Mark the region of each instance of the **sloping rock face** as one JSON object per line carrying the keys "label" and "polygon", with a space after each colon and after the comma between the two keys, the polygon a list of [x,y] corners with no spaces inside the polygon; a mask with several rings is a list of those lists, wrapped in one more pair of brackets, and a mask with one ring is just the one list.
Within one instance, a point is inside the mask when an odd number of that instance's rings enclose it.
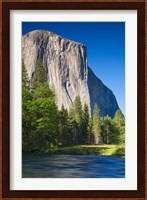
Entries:
{"label": "sloping rock face", "polygon": [[96,77],[92,70],[89,67],[88,70],[88,84],[90,99],[90,105],[92,112],[95,104],[96,103],[98,104],[101,111],[101,115],[104,116],[108,114],[109,116],[114,117],[114,115],[117,109],[119,108],[115,97],[113,93],[109,88],[104,85],[100,79]]}
{"label": "sloping rock face", "polygon": [[101,111],[101,115],[105,115],[107,114],[113,117],[115,112],[118,108],[118,105],[116,99],[111,90],[104,85],[101,80],[96,77],[92,71],[88,66],[87,56],[86,51],[86,47],[82,44],[66,39],[60,36],[48,31],[37,30],[29,33],[22,37],[22,58],[26,67],[30,81],[34,75],[35,71],[35,63],[38,58],[42,59],[45,67],[48,79],[48,84],[55,89],[57,103],[59,108],[61,108],[62,104],[68,109],[72,104],[76,96],[80,95],[82,104],[88,104],[92,114],[94,106],[96,102],[99,106]]}

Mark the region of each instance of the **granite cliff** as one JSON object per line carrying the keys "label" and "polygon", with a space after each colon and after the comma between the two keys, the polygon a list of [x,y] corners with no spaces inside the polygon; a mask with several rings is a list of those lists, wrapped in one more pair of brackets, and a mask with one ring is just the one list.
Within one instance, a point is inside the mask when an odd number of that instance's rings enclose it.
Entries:
{"label": "granite cliff", "polygon": [[22,37],[22,59],[24,60],[30,81],[34,75],[35,71],[35,63],[38,58],[43,59],[44,64],[46,71],[48,79],[48,84],[54,88],[56,94],[56,98],[59,109],[63,105],[68,109],[71,105],[75,98],[75,96],[80,95],[82,104],[88,104],[92,114],[95,102],[99,105],[101,111],[101,115],[105,115],[107,114],[113,117],[116,110],[119,108],[115,97],[112,91],[107,87],[103,84],[101,80],[97,78],[90,68],[88,67],[88,63],[86,51],[86,46],[80,43],[69,40],[51,32],[47,31],[39,30],[30,32]]}

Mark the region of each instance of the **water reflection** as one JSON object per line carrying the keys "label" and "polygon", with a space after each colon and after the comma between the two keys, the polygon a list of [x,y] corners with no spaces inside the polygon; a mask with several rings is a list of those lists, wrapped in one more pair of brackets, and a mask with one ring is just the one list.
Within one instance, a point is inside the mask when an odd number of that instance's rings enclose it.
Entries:
{"label": "water reflection", "polygon": [[22,177],[25,178],[124,178],[125,176],[125,158],[123,157],[108,156],[86,155],[58,155],[36,154],[23,154],[22,169]]}

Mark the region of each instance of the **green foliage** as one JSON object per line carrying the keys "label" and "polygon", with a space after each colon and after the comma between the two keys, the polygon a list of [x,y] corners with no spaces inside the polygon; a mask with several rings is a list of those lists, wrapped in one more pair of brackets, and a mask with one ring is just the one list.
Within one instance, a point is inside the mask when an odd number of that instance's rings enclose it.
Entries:
{"label": "green foliage", "polygon": [[73,104],[69,110],[69,117],[70,131],[72,135],[73,144],[86,144],[90,143],[90,132],[88,131],[89,119],[89,110],[88,105],[84,104],[83,108],[82,105],[81,101],[80,96],[76,96],[74,101]]}
{"label": "green foliage", "polygon": [[34,97],[30,105],[29,109],[30,115],[32,118],[32,126],[34,131],[33,136],[32,147],[34,151],[45,151],[48,147],[49,146],[53,146],[58,144],[59,136],[59,125],[58,127],[59,121],[59,115],[56,103],[55,104],[54,93],[48,87],[48,85],[43,84],[34,91],[33,96]]}
{"label": "green foliage", "polygon": [[108,116],[108,115],[104,117],[102,125],[102,133],[103,143],[108,144],[118,144],[118,136],[119,134],[118,129],[115,125],[112,119]]}
{"label": "green foliage", "polygon": [[73,104],[74,114],[74,118],[79,125],[80,127],[82,123],[82,105],[81,101],[80,96],[76,96]]}
{"label": "green foliage", "polygon": [[[84,104],[82,107],[80,96],[76,96],[72,106],[70,107],[69,112],[62,104],[62,108],[59,111],[55,100],[55,92],[49,87],[47,82],[47,78],[43,64],[42,60],[37,60],[36,65],[36,69],[35,74],[30,85],[26,68],[22,61],[22,145],[23,151],[28,152],[46,152],[49,148],[63,147],[67,147],[72,146],[84,144],[91,145],[96,144],[120,144],[124,145],[125,141],[125,118],[120,110],[116,111],[114,119],[112,119],[108,116],[101,117],[99,108],[96,104],[94,107],[93,115],[91,118],[89,110],[88,105]],[[84,154],[90,154],[95,151],[97,154],[100,150],[84,149]],[[117,149],[116,153],[122,154],[123,149]],[[76,151],[79,153],[83,151],[83,149]],[[113,153],[109,151],[108,153]]]}
{"label": "green foliage", "polygon": [[82,124],[83,126],[82,121],[83,123],[82,114],[82,105],[81,100],[79,95],[77,96],[76,96],[74,101],[72,107],[70,108],[69,115],[70,130],[72,135],[73,141],[75,141],[74,145],[75,144],[81,144],[82,140]]}
{"label": "green foliage", "polygon": [[88,144],[94,144],[94,140],[93,127],[93,120],[90,116],[88,124]]}
{"label": "green foliage", "polygon": [[104,117],[103,120],[102,127],[101,125],[102,130],[102,134],[100,135],[102,135],[102,139],[103,143],[108,144],[110,143],[111,131],[111,126],[112,122],[110,117],[108,115]]}
{"label": "green foliage", "polygon": [[50,88],[49,87],[47,81],[46,83],[42,83],[37,89],[33,91],[33,96],[35,99],[42,98],[49,98],[54,99],[55,98],[55,94],[53,90]]}
{"label": "green foliage", "polygon": [[125,121],[124,116],[122,113],[120,109],[118,109],[115,114],[114,119],[113,119],[116,124],[119,128],[125,125]]}
{"label": "green foliage", "polygon": [[69,126],[70,138],[67,146],[75,146],[73,145],[78,144],[79,128],[78,122],[75,120],[75,111],[74,106],[71,106],[68,113],[68,124]]}
{"label": "green foliage", "polygon": [[113,121],[114,121],[116,127],[117,127],[119,134],[118,139],[118,143],[123,144],[125,143],[125,118],[120,109],[118,109],[115,114]]}
{"label": "green foliage", "polygon": [[108,115],[103,118],[103,122],[101,126],[102,128],[102,135],[101,133],[102,137],[103,143],[108,144],[124,144],[125,142],[125,122],[124,117],[121,111],[119,110],[117,110],[115,115],[114,119],[111,119]]}
{"label": "green foliage", "polygon": [[87,104],[84,104],[82,115],[82,124],[81,139],[81,143],[85,144],[89,144],[89,142],[90,136],[88,131],[89,117],[89,109]]}
{"label": "green foliage", "polygon": [[23,60],[22,61],[22,86],[25,88],[29,89],[29,82],[30,84],[27,72],[26,67]]}
{"label": "green foliage", "polygon": [[118,143],[121,144],[125,144],[125,133],[123,131],[123,133],[118,135]]}
{"label": "green foliage", "polygon": [[47,81],[47,77],[45,71],[44,64],[43,66],[43,61],[40,59],[39,58],[36,62],[36,67],[34,77],[33,77],[31,85],[33,89],[36,89],[42,85],[40,84],[46,83]]}
{"label": "green foliage", "polygon": [[30,149],[31,145],[31,136],[29,132],[29,131],[31,128],[31,121],[29,113],[29,107],[28,109],[30,102],[31,104],[32,98],[32,96],[30,92],[29,91],[29,81],[27,72],[26,68],[24,64],[24,62],[22,62],[22,147],[24,151],[28,148]]}
{"label": "green foliage", "polygon": [[[34,78],[33,79],[32,84],[34,87],[33,91],[29,89],[30,88],[24,86],[24,83],[22,86],[22,99],[23,97],[22,108],[23,112],[22,113],[23,135],[23,151],[46,151],[46,150],[49,146],[53,146],[58,145],[59,141],[59,112],[57,106],[55,102],[55,95],[53,91],[49,87],[46,81],[47,80],[42,62],[38,59],[36,66],[36,73]],[[25,75],[27,75],[25,70],[23,70],[23,76],[23,80],[25,80],[27,76]]]}
{"label": "green foliage", "polygon": [[68,120],[68,115],[67,108],[66,110],[62,104],[61,110],[59,112],[59,129],[60,139],[59,137],[61,145],[62,146],[67,146],[72,144],[73,143],[72,139],[71,134],[69,134],[70,132]]}
{"label": "green foliage", "polygon": [[69,124],[70,138],[68,145],[69,146],[73,146],[79,144],[79,130],[80,132],[79,127],[77,121],[72,119],[69,119]]}
{"label": "green foliage", "polygon": [[100,135],[101,131],[100,120],[100,110],[97,104],[95,104],[93,114],[93,128],[94,140],[94,144],[99,144],[100,142]]}
{"label": "green foliage", "polygon": [[125,153],[125,147],[123,146],[119,146],[121,147],[116,148],[115,153],[114,151],[113,155],[122,156],[123,155],[124,157]]}
{"label": "green foliage", "polygon": [[116,155],[121,156],[125,155],[125,150],[124,146],[116,145],[77,145],[73,147],[57,147],[49,148],[47,152],[50,154],[58,154],[81,155],[112,155]]}

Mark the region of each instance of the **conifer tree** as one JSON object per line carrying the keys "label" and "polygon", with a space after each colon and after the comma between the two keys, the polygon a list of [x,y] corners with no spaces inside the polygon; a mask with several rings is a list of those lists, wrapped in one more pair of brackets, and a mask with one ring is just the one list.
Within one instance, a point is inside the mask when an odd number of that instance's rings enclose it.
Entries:
{"label": "conifer tree", "polygon": [[111,116],[110,118],[107,114],[107,116],[105,116],[101,127],[102,131],[102,139],[103,143],[108,144],[120,144],[120,140],[119,138],[120,134],[119,133],[119,129],[111,118]]}
{"label": "conifer tree", "polygon": [[75,119],[80,126],[82,123],[82,105],[81,100],[79,95],[77,97],[76,95],[73,105],[75,117]]}
{"label": "conifer tree", "polygon": [[89,135],[88,131],[89,117],[89,109],[87,104],[84,104],[82,115],[82,139],[81,137],[82,141],[83,144],[88,144],[89,142]]}
{"label": "conifer tree", "polygon": [[113,128],[112,119],[107,115],[106,115],[103,120],[102,127],[101,125],[102,133],[102,137],[103,143],[108,144],[109,144],[113,143],[111,139],[112,138],[113,130],[114,132]]}
{"label": "conifer tree", "polygon": [[33,89],[38,89],[36,88],[40,87],[40,85],[47,82],[47,77],[45,71],[44,64],[43,66],[43,61],[40,59],[39,58],[36,62],[36,65],[34,77],[33,77],[31,86],[32,86]]}
{"label": "conifer tree", "polygon": [[69,122],[70,130],[70,136],[69,145],[72,146],[79,144],[79,128],[78,124],[76,120],[71,120],[71,118]]}
{"label": "conifer tree", "polygon": [[118,109],[115,114],[114,119],[113,119],[117,126],[120,128],[120,127],[125,125],[124,115],[122,113],[120,109]]}
{"label": "conifer tree", "polygon": [[60,142],[62,146],[66,146],[70,145],[71,141],[71,137],[69,131],[68,116],[67,108],[66,110],[64,107],[64,106],[63,104],[59,113],[59,126],[60,138]]}
{"label": "conifer tree", "polygon": [[92,117],[89,118],[88,129],[88,144],[94,144],[94,138],[93,129],[92,131],[93,127],[93,122]]}
{"label": "conifer tree", "polygon": [[116,127],[118,128],[119,134],[118,139],[118,143],[125,143],[125,118],[120,109],[118,109],[115,114],[114,118],[113,119],[114,122]]}
{"label": "conifer tree", "polygon": [[100,142],[100,135],[101,131],[100,118],[100,110],[97,104],[95,104],[93,114],[93,128],[94,140],[94,144],[99,144]]}
{"label": "conifer tree", "polygon": [[70,135],[69,133],[68,145],[71,146],[73,146],[77,144],[78,144],[79,138],[78,139],[79,135],[79,126],[76,120],[75,119],[75,110],[73,105],[72,105],[69,110],[68,115],[68,119],[69,131]]}
{"label": "conifer tree", "polygon": [[75,121],[78,123],[78,129],[79,129],[77,138],[77,142],[78,144],[82,144],[82,121],[83,123],[82,119],[83,121],[82,116],[82,105],[81,100],[79,94],[77,97],[76,95],[73,105],[75,118],[74,116]]}

